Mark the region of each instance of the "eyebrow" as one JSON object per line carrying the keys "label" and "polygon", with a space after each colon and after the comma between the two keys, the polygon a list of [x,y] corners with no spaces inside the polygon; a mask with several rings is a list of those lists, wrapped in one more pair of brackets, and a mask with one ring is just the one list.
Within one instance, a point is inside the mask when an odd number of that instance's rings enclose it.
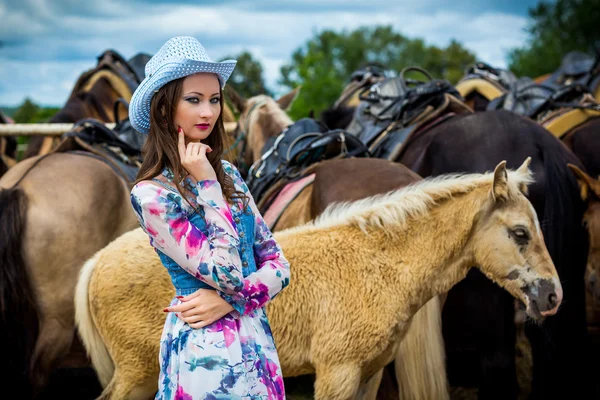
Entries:
{"label": "eyebrow", "polygon": [[[198,94],[200,96],[204,96],[204,94],[197,92],[194,91],[186,93],[186,95],[193,94]],[[221,94],[218,92],[216,92],[212,94],[211,97],[217,95]]]}

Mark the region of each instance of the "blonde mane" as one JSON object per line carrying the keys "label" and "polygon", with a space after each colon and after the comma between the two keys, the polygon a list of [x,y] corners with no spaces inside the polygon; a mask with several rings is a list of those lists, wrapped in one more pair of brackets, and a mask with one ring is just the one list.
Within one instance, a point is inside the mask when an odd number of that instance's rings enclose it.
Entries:
{"label": "blonde mane", "polygon": [[[352,202],[336,203],[332,204],[315,220],[305,225],[286,230],[286,232],[297,232],[305,230],[320,229],[352,225],[357,226],[365,232],[371,227],[378,229],[389,227],[402,227],[411,219],[424,215],[437,203],[461,194],[465,194],[481,187],[491,187],[494,177],[494,172],[483,174],[449,174],[423,180],[397,190]],[[509,195],[520,191],[519,185],[528,185],[534,181],[531,172],[513,171],[508,171]]]}

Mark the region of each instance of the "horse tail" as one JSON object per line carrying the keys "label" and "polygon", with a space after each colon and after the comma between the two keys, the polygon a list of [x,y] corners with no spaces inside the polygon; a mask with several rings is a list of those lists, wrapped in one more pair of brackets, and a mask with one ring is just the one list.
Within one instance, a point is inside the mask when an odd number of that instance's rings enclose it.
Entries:
{"label": "horse tail", "polygon": [[115,366],[111,357],[98,330],[90,310],[89,287],[94,270],[98,260],[98,254],[96,254],[85,263],[80,272],[75,291],[75,321],[79,335],[100,381],[101,385],[105,388],[105,392],[114,374]]}
{"label": "horse tail", "polygon": [[438,295],[424,305],[414,316],[407,332],[401,343],[396,355],[395,364],[396,377],[399,387],[400,399],[405,400],[437,399],[442,400],[449,398],[445,362],[445,351],[441,323],[441,302]]}
{"label": "horse tail", "polygon": [[18,187],[0,189],[0,342],[2,357],[0,364],[0,374],[2,380],[22,389],[30,388],[30,372],[35,345],[39,334],[39,311],[33,284],[30,278],[23,254],[23,237],[26,225],[26,216],[28,200],[24,191]]}

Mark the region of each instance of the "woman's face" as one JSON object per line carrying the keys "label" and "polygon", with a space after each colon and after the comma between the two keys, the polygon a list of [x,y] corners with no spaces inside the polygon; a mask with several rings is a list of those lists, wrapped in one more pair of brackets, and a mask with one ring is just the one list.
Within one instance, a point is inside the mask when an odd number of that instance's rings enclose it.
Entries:
{"label": "woman's face", "polygon": [[186,139],[186,143],[192,141],[201,141],[207,138],[213,130],[217,120],[221,112],[220,99],[220,85],[216,74],[210,73],[199,73],[185,77],[182,84],[182,95],[177,105],[174,121],[175,128],[182,128],[185,134]]}

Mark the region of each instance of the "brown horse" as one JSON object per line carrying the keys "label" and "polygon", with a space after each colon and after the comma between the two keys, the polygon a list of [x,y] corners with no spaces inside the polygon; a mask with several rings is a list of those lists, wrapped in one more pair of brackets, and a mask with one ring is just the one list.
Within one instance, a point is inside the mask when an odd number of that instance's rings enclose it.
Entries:
{"label": "brown horse", "polygon": [[[316,222],[274,234],[292,266],[291,285],[266,307],[284,372],[291,376],[316,372],[315,399],[353,399],[360,395],[369,378],[394,358],[395,349],[405,332],[414,313],[431,298],[448,290],[465,276],[472,265],[477,265],[492,279],[526,304],[528,314],[537,319],[556,313],[562,298],[562,292],[556,271],[546,250],[535,212],[522,192],[531,180],[527,161],[519,171],[506,173],[505,163],[500,163],[493,173],[443,177],[423,181],[413,186],[379,196],[330,208]],[[76,301],[78,327],[103,382],[107,384],[102,399],[141,399],[153,396],[156,386],[158,340],[164,316],[160,311],[173,295],[166,272],[141,229],[137,229],[117,239],[87,262],[78,281]]]}
{"label": "brown horse", "polygon": [[[137,226],[129,201],[129,184],[105,163],[91,156],[71,153],[48,154],[58,140],[50,137],[31,137],[24,160],[14,165],[0,179],[0,231],[3,239],[0,244],[0,319],[5,361],[0,368],[1,381],[6,384],[17,384],[22,390],[21,397],[28,398],[40,395],[47,386],[52,372],[63,367],[74,368],[89,365],[86,355],[75,335],[73,297],[75,282],[82,262],[120,234]],[[113,51],[106,51],[100,56],[96,67],[84,73],[78,80],[65,105],[49,122],[75,122],[84,118],[93,118],[106,122],[113,122],[113,108],[118,106],[120,115],[127,116],[127,110],[122,103],[114,103],[120,98],[128,100],[140,80],[129,64]],[[138,55],[133,59],[141,69],[150,56]]]}
{"label": "brown horse", "polygon": [[78,273],[84,261],[119,235],[138,226],[131,209],[129,198],[130,187],[113,169],[103,162],[87,155],[68,153],[56,153],[22,160],[0,178],[0,298],[0,334],[3,358],[0,368],[0,380],[6,385],[18,385],[21,398],[29,398],[37,394],[46,386],[50,373],[64,364],[73,367],[88,365],[85,354],[75,354],[71,348],[81,348],[75,340],[73,294]]}

